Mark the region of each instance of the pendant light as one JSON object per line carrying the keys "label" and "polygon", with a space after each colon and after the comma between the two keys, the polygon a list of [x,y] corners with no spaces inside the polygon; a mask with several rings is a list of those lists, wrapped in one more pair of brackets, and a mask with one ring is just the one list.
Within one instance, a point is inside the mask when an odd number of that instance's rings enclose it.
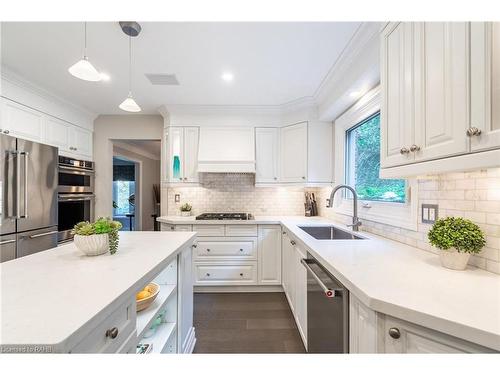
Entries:
{"label": "pendant light", "polygon": [[141,110],[140,106],[136,103],[132,96],[131,86],[132,64],[131,41],[131,37],[132,37],[129,33],[129,92],[127,97],[119,106],[119,108],[125,111],[130,112],[140,112]]}
{"label": "pendant light", "polygon": [[83,58],[68,69],[69,73],[75,77],[87,81],[91,81],[96,82],[101,80],[101,75],[89,61],[86,53],[87,47],[87,24],[85,21],[84,26],[84,31],[85,35],[84,40],[84,51]]}

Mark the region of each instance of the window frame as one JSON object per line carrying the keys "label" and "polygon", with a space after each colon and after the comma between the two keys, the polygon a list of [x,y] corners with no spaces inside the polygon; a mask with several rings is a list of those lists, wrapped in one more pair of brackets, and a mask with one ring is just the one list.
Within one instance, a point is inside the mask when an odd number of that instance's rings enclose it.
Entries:
{"label": "window frame", "polygon": [[[380,85],[366,94],[334,122],[335,140],[335,176],[334,180],[336,185],[347,183],[347,157],[346,153],[348,148],[347,143],[348,141],[347,132],[354,127],[375,114],[381,110],[381,96]],[[416,179],[406,179],[406,203],[387,202],[366,200],[358,200],[358,216],[362,219],[412,230],[417,230],[418,222],[417,216],[418,204],[417,193],[418,195],[418,185]],[[333,204],[333,211],[343,215],[352,216],[353,208],[353,201],[344,194],[336,194]]]}

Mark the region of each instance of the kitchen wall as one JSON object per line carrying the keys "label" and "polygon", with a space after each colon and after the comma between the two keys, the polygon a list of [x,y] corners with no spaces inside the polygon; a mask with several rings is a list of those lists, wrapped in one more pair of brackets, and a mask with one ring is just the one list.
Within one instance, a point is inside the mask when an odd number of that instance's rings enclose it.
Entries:
{"label": "kitchen wall", "polygon": [[[296,187],[255,187],[254,174],[200,174],[200,186],[196,187],[165,188],[167,200],[167,215],[180,215],[179,209],[182,204],[187,202],[192,204],[194,216],[205,212],[238,212],[251,213],[255,215],[304,215],[304,188]],[[180,194],[180,203],[175,203],[175,194]]]}
{"label": "kitchen wall", "polygon": [[163,136],[163,118],[159,115],[132,115],[100,115],[94,122],[93,146],[94,152],[93,159],[95,163],[95,192],[96,196],[95,207],[95,216],[112,216],[112,188],[113,170],[112,166],[113,148],[113,140],[161,140]]}
{"label": "kitchen wall", "polygon": [[[435,248],[431,247],[427,238],[427,233],[432,225],[422,224],[420,214],[421,204],[439,204],[439,217],[454,216],[459,216],[467,218],[479,225],[485,233],[487,243],[480,254],[471,257],[470,264],[500,275],[500,167],[491,169],[468,172],[441,174],[430,180],[419,180],[418,185],[418,198],[419,206],[418,231],[413,231],[379,223],[363,220],[362,230],[366,231],[428,251],[436,253]],[[351,218],[334,212],[334,208],[326,208],[324,202],[329,196],[331,189],[327,188],[317,189],[319,212],[321,216],[339,220],[346,223],[350,222]]]}

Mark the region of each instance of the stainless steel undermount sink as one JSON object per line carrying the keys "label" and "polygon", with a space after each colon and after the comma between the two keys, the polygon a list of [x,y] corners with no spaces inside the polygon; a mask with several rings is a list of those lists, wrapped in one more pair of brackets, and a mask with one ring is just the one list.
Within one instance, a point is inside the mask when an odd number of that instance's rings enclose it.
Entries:
{"label": "stainless steel undermount sink", "polygon": [[361,240],[365,239],[365,238],[337,228],[332,226],[299,226],[299,228],[307,233],[317,240]]}

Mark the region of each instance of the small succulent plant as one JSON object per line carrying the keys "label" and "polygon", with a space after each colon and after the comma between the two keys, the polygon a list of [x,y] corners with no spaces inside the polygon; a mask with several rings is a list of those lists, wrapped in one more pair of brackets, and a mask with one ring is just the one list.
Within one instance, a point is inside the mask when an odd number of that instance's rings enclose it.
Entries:
{"label": "small succulent plant", "polygon": [[120,222],[114,221],[109,218],[99,217],[96,222],[92,223],[88,222],[80,222],[75,225],[72,231],[74,235],[88,236],[96,234],[108,234],[109,241],[109,245],[110,253],[113,254],[117,252],[119,240],[119,235],[118,231],[121,229],[122,225]]}
{"label": "small succulent plant", "polygon": [[189,203],[185,203],[180,207],[180,211],[184,212],[188,212],[192,210],[192,205],[189,204]]}

